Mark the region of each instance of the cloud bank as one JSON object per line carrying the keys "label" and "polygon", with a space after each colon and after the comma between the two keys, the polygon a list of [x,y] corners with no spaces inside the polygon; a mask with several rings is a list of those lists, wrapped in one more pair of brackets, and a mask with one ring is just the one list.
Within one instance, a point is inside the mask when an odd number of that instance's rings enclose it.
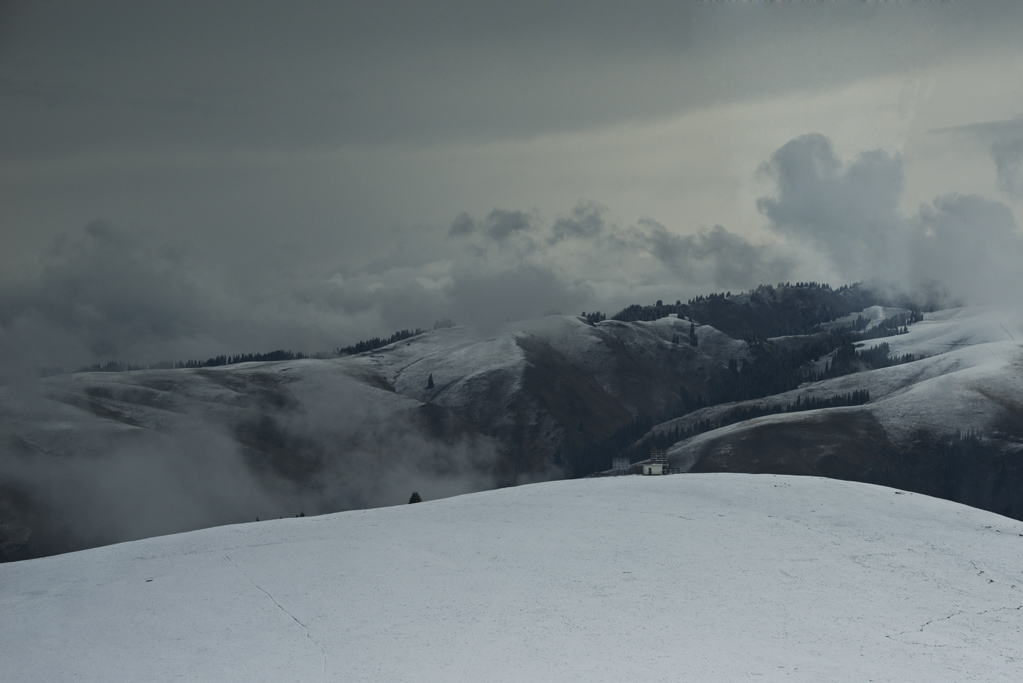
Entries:
{"label": "cloud bank", "polygon": [[777,184],[777,196],[759,198],[757,208],[770,222],[771,229],[790,240],[810,242],[815,248],[829,257],[843,277],[850,279],[881,275],[890,272],[891,262],[899,258],[903,227],[898,205],[904,183],[901,157],[880,151],[865,152],[850,163],[844,164],[836,157],[830,141],[822,135],[812,134],[793,140],[781,147],[761,169],[761,173],[770,176]]}
{"label": "cloud bank", "polygon": [[399,329],[432,326],[434,321],[450,317],[460,323],[491,326],[509,319],[533,318],[550,310],[570,312],[621,307],[637,300],[687,296],[708,289],[737,289],[788,277],[794,264],[773,246],[755,245],[720,226],[690,236],[678,235],[650,218],[626,226],[611,220],[607,208],[585,200],[565,214],[545,223],[534,211],[497,208],[482,217],[459,214],[448,227],[404,232],[392,250],[364,266],[316,273],[295,270],[231,271],[205,259],[202,251],[96,221],[74,235],[56,240],[34,276],[0,282],[0,352],[6,360],[1,367],[8,380],[16,371],[60,367],[66,370],[107,360],[147,363],[288,348],[314,354]]}
{"label": "cloud bank", "polygon": [[[563,214],[545,218],[534,209],[497,207],[482,216],[461,212],[446,226],[422,226],[397,232],[388,251],[363,265],[310,272],[301,268],[303,248],[264,267],[230,269],[206,258],[201,249],[95,221],[76,234],[57,238],[33,275],[0,282],[0,370],[6,380],[44,368],[71,368],[111,360],[146,363],[287,348],[315,354],[404,328],[426,327],[443,318],[488,327],[510,319],[534,317],[548,311],[615,310],[631,303],[687,297],[708,291],[743,290],[763,283],[812,278],[821,271],[836,273],[845,283],[874,277],[890,281],[910,292],[946,291],[948,299],[968,303],[1010,299],[1021,278],[1017,264],[1023,261],[1020,232],[1010,208],[994,199],[962,194],[941,195],[908,216],[899,208],[905,183],[902,157],[882,150],[868,150],[847,161],[838,157],[828,137],[811,133],[786,142],[760,167],[759,176],[773,184],[774,192],[755,201],[771,238],[757,241],[718,225],[687,234],[649,218],[623,223],[598,201],[582,200]],[[1016,192],[1023,156],[1013,127],[1001,127],[991,153],[1006,192]]]}
{"label": "cloud bank", "polygon": [[[891,282],[910,294],[941,291],[947,294],[946,302],[979,303],[1012,302],[1023,279],[1019,264],[1023,262],[1023,238],[1009,206],[982,196],[952,193],[940,196],[908,216],[899,209],[904,180],[901,156],[878,150],[865,152],[848,162],[838,159],[828,138],[817,134],[801,136],[782,146],[760,170],[775,182],[777,195],[758,199],[757,208],[768,220],[768,227],[791,243],[810,243],[847,280],[878,278]],[[1007,164],[1000,165],[999,175],[1008,177]]]}

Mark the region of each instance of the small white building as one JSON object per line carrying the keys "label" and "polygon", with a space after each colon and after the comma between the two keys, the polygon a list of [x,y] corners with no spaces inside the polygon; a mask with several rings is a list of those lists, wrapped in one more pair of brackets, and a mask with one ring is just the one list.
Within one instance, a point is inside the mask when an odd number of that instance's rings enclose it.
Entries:
{"label": "small white building", "polygon": [[669,468],[666,449],[651,449],[650,455],[650,459],[641,465],[641,472],[645,475],[665,475],[669,473]]}

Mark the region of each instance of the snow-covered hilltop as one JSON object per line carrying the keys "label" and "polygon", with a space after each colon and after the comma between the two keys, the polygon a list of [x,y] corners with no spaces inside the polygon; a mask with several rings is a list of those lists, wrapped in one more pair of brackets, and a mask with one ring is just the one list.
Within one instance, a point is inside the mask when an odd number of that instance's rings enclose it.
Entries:
{"label": "snow-covered hilltop", "polygon": [[1023,523],[954,503],[864,484],[805,477],[706,474],[668,477],[625,477],[544,483],[403,506],[217,528],[0,566],[0,657],[5,681],[342,681],[354,683],[389,681],[700,681],[1017,681],[1023,678]]}

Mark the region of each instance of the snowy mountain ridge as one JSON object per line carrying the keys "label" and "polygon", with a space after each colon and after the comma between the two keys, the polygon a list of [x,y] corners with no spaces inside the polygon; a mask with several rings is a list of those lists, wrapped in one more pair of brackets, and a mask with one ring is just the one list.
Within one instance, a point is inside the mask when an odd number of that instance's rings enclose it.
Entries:
{"label": "snowy mountain ridge", "polygon": [[[720,420],[737,407],[781,409],[792,403],[869,391],[868,404],[759,417],[668,444],[675,466],[694,471],[736,471],[823,475],[910,488],[1023,518],[1023,471],[1013,453],[1023,436],[1018,339],[1023,339],[1019,317],[1000,309],[978,308],[932,312],[904,334],[858,342],[860,350],[887,344],[890,357],[915,354],[914,362],[811,382],[749,385],[761,398],[695,409],[746,370],[767,371],[812,344],[835,343],[834,325],[863,325],[869,332],[908,310],[874,304],[859,290],[758,288],[754,293],[700,300],[684,310],[707,315],[730,329],[798,330],[824,315],[828,320],[802,334],[747,341],[654,307],[630,310],[637,320],[590,322],[578,316],[554,316],[514,322],[483,333],[468,327],[441,328],[362,354],[338,358],[244,363],[219,367],[53,376],[30,386],[0,386],[0,559],[18,559],[220,524],[404,503],[415,490],[428,499],[534,481],[586,475],[609,468],[612,456],[626,451],[639,460],[645,443],[702,421]],[[970,453],[947,452],[945,441],[957,430],[983,435]],[[821,370],[838,352],[825,350],[806,367]]]}

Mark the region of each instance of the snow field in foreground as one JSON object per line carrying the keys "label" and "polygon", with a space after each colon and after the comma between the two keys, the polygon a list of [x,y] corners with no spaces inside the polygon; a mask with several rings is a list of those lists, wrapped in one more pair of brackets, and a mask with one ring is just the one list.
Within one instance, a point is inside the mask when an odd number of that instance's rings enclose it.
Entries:
{"label": "snow field in foreground", "polygon": [[217,528],[0,566],[0,660],[6,680],[31,681],[404,681],[971,681],[1023,681],[1023,523],[953,503],[869,485],[811,478],[706,473],[655,478],[633,477],[551,482],[412,505]]}

